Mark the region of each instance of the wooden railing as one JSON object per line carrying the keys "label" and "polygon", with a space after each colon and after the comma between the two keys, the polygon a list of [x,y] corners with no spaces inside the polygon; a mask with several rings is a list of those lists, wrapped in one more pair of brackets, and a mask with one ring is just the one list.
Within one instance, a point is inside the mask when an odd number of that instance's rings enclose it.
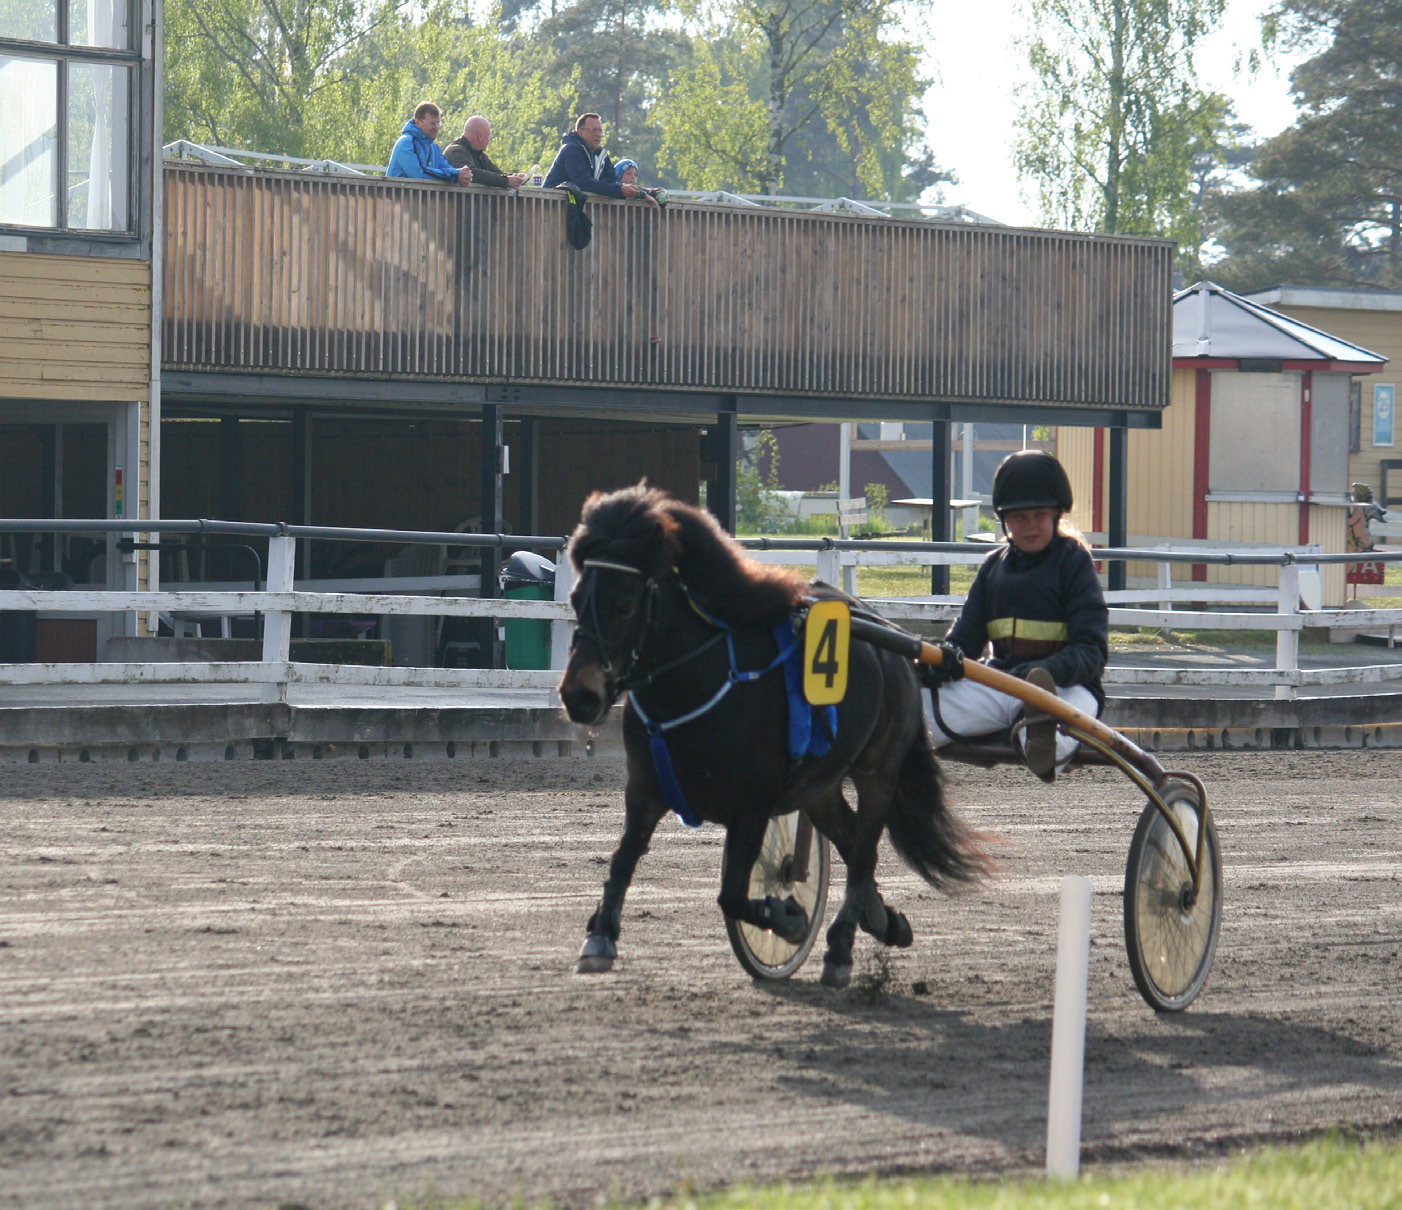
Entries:
{"label": "wooden railing", "polygon": [[313,374],[478,382],[586,384],[798,396],[982,403],[1032,403],[1154,411],[1168,405],[1172,245],[1166,241],[676,202],[662,213],[641,202],[589,201],[593,243],[577,252],[565,240],[565,199],[557,191],[464,189],[425,183],[212,168],[166,163],[163,362],[170,369]]}

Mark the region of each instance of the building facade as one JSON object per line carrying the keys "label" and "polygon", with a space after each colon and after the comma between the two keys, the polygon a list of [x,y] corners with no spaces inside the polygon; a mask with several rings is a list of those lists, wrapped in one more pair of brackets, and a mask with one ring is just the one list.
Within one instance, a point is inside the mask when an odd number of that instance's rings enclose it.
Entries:
{"label": "building facade", "polygon": [[[159,0],[26,0],[0,7],[0,515],[19,517],[151,517],[158,501],[159,313]],[[4,535],[0,567],[42,580],[135,588],[144,584],[145,557],[90,540]],[[102,620],[39,619],[37,658],[74,658],[100,649]]]}

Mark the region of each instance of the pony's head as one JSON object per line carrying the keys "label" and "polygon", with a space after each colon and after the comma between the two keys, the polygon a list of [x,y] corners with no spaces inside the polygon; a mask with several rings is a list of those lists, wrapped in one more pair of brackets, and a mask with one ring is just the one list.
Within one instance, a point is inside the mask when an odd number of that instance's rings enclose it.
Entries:
{"label": "pony's head", "polygon": [[802,582],[788,571],[752,563],[709,513],[675,499],[643,482],[623,490],[590,495],[568,546],[577,581],[570,599],[578,622],[569,662],[558,689],[571,720],[586,724],[597,724],[639,673],[645,647],[659,625],[663,585],[673,579],[726,625],[736,628],[765,622],[771,625],[792,609],[802,591]]}
{"label": "pony's head", "polygon": [[580,522],[571,537],[568,553],[577,578],[570,600],[578,621],[567,667],[558,689],[571,720],[586,724],[598,723],[624,690],[640,656],[650,623],[656,615],[660,580],[675,564],[678,553],[677,525],[665,509],[670,497],[643,484],[610,493],[595,492],[586,500]]}

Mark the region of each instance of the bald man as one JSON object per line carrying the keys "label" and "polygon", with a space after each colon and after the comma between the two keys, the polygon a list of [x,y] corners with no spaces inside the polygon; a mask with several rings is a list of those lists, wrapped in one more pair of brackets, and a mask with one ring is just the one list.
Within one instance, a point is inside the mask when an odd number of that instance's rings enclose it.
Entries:
{"label": "bald man", "polygon": [[490,187],[518,189],[526,179],[526,173],[504,173],[485,153],[492,136],[490,124],[484,116],[474,115],[465,122],[462,136],[448,145],[443,155],[452,166],[471,168],[473,184]]}

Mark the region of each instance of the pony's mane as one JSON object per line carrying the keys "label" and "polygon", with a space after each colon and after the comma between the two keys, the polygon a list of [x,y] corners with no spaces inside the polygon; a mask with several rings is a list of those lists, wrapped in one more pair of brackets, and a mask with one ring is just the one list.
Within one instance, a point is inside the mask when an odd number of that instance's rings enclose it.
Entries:
{"label": "pony's mane", "polygon": [[626,563],[655,578],[675,567],[691,595],[708,611],[731,626],[773,625],[792,612],[805,590],[803,579],[789,569],[751,561],[709,512],[673,498],[645,482],[610,493],[595,493],[586,500],[580,522],[570,540],[570,556],[577,573],[586,559],[602,559]]}

